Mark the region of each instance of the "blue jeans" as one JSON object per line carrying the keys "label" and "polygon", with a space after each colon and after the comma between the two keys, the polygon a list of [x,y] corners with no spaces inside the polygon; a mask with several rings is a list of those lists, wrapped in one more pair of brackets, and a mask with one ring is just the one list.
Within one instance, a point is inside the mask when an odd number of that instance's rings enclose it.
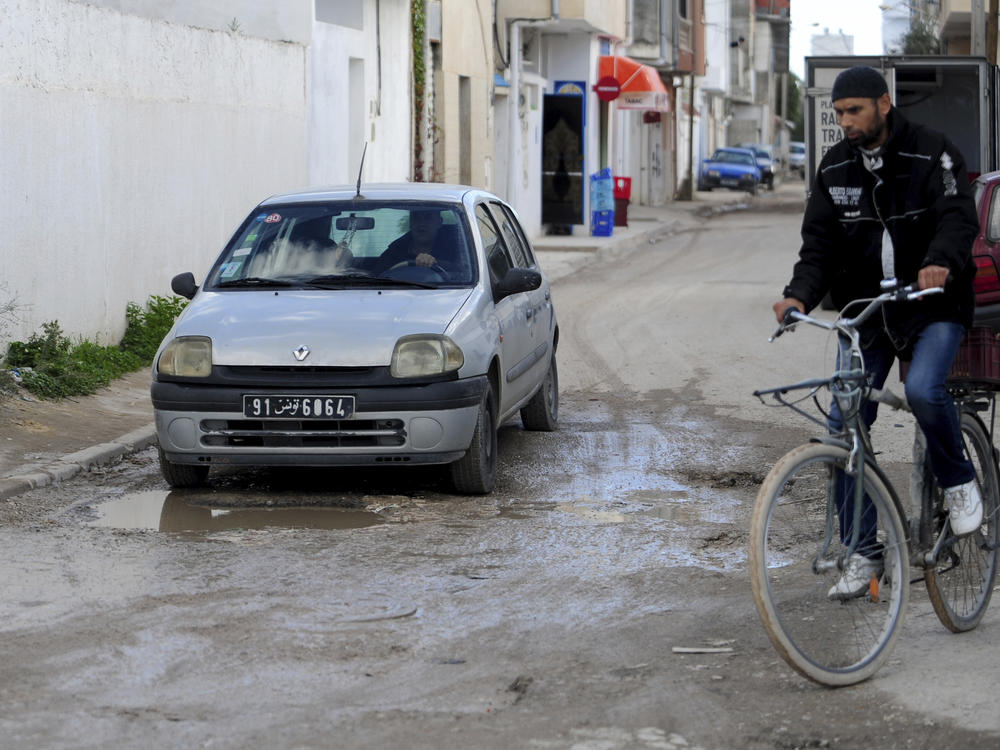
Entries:
{"label": "blue jeans", "polygon": [[[926,436],[928,457],[931,469],[939,485],[945,488],[959,485],[974,479],[976,471],[964,452],[958,412],[952,398],[945,388],[945,379],[951,368],[965,330],[960,324],[946,322],[929,323],[917,336],[905,384],[905,394],[918,424]],[[871,375],[873,387],[882,388],[896,358],[896,351],[887,340],[881,339],[878,344],[863,350],[866,369]],[[845,544],[849,543],[853,513],[854,480],[841,475],[837,481],[836,498],[841,540]],[[877,517],[872,501],[864,497],[856,551],[871,557],[879,556],[875,541]],[[837,434],[842,428],[841,414],[835,399],[832,404],[828,423],[830,431]],[[862,418],[869,429],[876,420],[878,403],[871,400],[863,407]],[[838,351],[837,365],[839,369],[841,355]]]}

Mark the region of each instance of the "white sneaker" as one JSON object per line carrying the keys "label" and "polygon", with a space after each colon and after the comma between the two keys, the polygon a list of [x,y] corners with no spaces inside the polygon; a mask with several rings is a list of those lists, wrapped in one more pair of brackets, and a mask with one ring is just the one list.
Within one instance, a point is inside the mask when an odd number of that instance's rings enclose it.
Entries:
{"label": "white sneaker", "polygon": [[828,598],[839,600],[845,600],[854,598],[864,595],[869,589],[872,579],[880,577],[883,571],[883,561],[871,559],[854,552],[849,558],[841,577],[836,584],[829,589]]}
{"label": "white sneaker", "polygon": [[983,504],[976,480],[973,480],[964,484],[944,489],[944,502],[949,511],[950,524],[953,533],[957,536],[963,536],[971,533],[980,527],[983,517]]}

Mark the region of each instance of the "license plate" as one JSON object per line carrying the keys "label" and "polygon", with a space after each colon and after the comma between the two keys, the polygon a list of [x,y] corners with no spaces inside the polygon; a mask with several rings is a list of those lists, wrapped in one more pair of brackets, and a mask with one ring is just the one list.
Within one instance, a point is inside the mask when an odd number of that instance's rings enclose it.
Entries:
{"label": "license plate", "polygon": [[733,178],[723,178],[720,184],[728,186],[738,185],[738,180]]}
{"label": "license plate", "polygon": [[244,395],[243,400],[244,415],[249,418],[268,419],[345,419],[354,415],[355,401],[354,396],[300,395]]}

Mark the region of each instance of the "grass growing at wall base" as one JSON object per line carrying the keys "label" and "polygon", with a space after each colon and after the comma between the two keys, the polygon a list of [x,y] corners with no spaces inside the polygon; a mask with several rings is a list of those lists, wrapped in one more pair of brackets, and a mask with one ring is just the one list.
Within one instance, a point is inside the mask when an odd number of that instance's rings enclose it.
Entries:
{"label": "grass growing at wall base", "polygon": [[41,334],[35,334],[26,342],[11,342],[6,353],[4,370],[0,374],[0,392],[6,391],[16,372],[23,387],[38,398],[53,399],[89,395],[121,376],[150,365],[160,343],[188,301],[179,297],[163,297],[153,295],[144,308],[129,302],[126,312],[126,331],[119,345],[104,346],[85,340],[74,343],[64,335],[57,321],[45,323]]}

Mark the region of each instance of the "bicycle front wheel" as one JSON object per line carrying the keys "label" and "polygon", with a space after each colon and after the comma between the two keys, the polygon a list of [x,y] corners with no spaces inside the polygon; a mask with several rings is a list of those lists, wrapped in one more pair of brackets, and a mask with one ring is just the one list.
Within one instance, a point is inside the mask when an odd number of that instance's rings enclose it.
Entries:
{"label": "bicycle front wheel", "polygon": [[[979,529],[966,536],[948,540],[940,551],[935,564],[925,567],[925,581],[930,601],[941,622],[954,633],[974,629],[982,618],[990,601],[997,572],[997,548],[1000,541],[1000,527],[998,523],[998,488],[997,471],[989,438],[980,421],[971,413],[962,413],[961,428],[965,451],[975,467],[977,480],[984,505],[983,520]],[[937,505],[931,506],[941,510],[941,491],[933,480],[924,483],[925,492],[933,493],[929,501]]]}
{"label": "bicycle front wheel", "polygon": [[759,615],[774,647],[790,666],[807,678],[827,686],[843,686],[863,681],[876,672],[887,658],[900,632],[908,599],[908,553],[905,530],[891,493],[872,467],[865,470],[864,489],[877,514],[875,537],[882,552],[883,573],[870,581],[861,595],[846,599],[833,598],[831,590],[841,577],[840,561],[846,551],[841,542],[832,494],[841,490],[849,451],[834,445],[811,443],[792,450],[776,463],[760,487],[753,510],[749,556],[753,594]]}

